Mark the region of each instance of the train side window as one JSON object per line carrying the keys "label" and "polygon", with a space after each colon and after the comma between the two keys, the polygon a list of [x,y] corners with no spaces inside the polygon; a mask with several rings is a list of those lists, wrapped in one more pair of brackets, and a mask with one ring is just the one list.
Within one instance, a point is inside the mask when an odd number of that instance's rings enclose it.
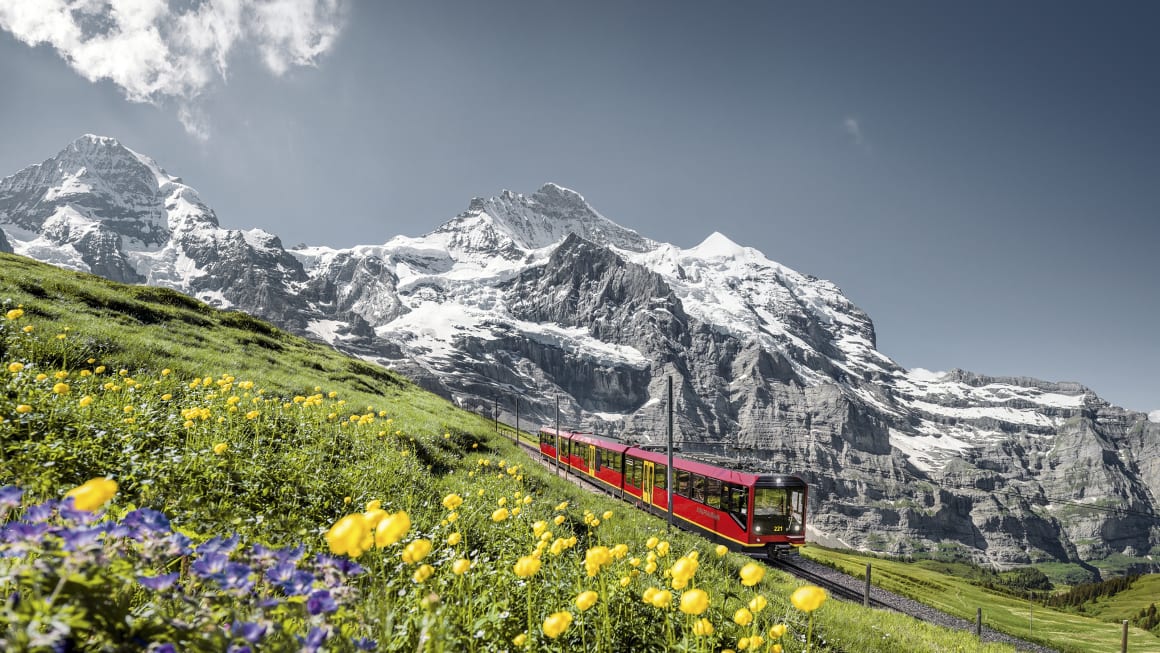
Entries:
{"label": "train side window", "polygon": [[711,507],[720,508],[721,506],[722,482],[718,479],[707,478],[705,487],[706,499],[705,503]]}
{"label": "train side window", "polygon": [[623,453],[618,452],[614,454],[614,467],[619,473],[623,473]]}
{"label": "train side window", "polygon": [[705,486],[706,478],[697,474],[692,474],[692,488],[691,499],[700,503],[705,503]]}
{"label": "train side window", "polygon": [[674,492],[679,495],[688,497],[690,494],[690,474],[688,471],[680,470],[676,470],[674,476]]}
{"label": "train side window", "polygon": [[667,469],[665,465],[655,465],[655,487],[659,489],[666,489],[667,476]]}
{"label": "train side window", "polygon": [[599,471],[602,466],[602,460],[603,450],[600,450],[600,454],[593,456],[593,461],[594,471]]}

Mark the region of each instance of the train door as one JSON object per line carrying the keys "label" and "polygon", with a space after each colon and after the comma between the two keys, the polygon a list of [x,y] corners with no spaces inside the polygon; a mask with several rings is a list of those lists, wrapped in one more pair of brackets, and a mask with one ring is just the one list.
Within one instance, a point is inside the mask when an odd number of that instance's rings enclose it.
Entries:
{"label": "train door", "polygon": [[647,504],[652,504],[652,491],[655,485],[655,467],[653,462],[647,461],[643,461],[642,500]]}
{"label": "train door", "polygon": [[588,445],[587,458],[587,471],[590,476],[595,476],[597,471],[596,462],[596,447],[593,445]]}

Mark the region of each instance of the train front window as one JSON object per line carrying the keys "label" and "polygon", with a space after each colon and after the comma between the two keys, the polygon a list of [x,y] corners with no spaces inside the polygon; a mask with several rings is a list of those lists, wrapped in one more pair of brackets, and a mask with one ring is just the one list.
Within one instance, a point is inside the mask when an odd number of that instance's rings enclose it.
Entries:
{"label": "train front window", "polygon": [[803,533],[804,521],[803,507],[804,503],[804,494],[802,490],[789,488],[759,488],[755,488],[753,521],[755,533],[761,535],[784,534],[799,535]]}

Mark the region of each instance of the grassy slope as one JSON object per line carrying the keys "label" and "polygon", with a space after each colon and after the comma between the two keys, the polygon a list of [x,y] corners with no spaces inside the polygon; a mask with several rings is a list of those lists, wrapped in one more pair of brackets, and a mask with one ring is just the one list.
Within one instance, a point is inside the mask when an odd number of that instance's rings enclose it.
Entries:
{"label": "grassy slope", "polygon": [[[739,631],[728,619],[752,592],[736,582],[741,556],[714,559],[704,541],[685,533],[666,534],[664,522],[558,480],[492,431],[488,421],[462,411],[394,375],[236,313],[220,312],[172,291],[121,285],[0,254],[0,314],[21,304],[26,315],[0,333],[0,363],[21,362],[29,369],[0,383],[0,444],[3,454],[0,483],[23,485],[33,498],[52,497],[93,476],[113,475],[122,483],[118,503],[162,509],[186,530],[210,536],[237,530],[249,538],[280,545],[298,542],[322,551],[322,531],[354,506],[378,497],[388,508],[408,510],[419,534],[441,543],[452,527],[461,529],[465,543],[453,550],[440,544],[432,558],[437,574],[425,587],[415,587],[409,572],[387,558],[366,556],[374,573],[366,586],[366,619],[375,625],[380,642],[415,642],[424,618],[418,602],[433,589],[443,593],[442,620],[448,650],[477,642],[474,632],[485,632],[484,648],[502,650],[523,625],[518,617],[520,584],[511,577],[511,564],[535,542],[518,529],[555,514],[549,506],[569,500],[568,521],[557,530],[580,535],[579,553],[594,543],[626,542],[634,555],[644,556],[643,540],[652,534],[671,540],[675,554],[699,548],[703,553],[696,581],[713,595],[718,646],[734,645]],[[816,639],[844,651],[1005,651],[1008,647],[977,646],[970,635],[949,632],[907,618],[831,601],[818,610]],[[665,579],[641,577],[623,590],[605,589],[623,636],[613,647],[657,647],[657,613],[637,599],[646,583],[663,584]],[[545,571],[535,607],[542,613],[564,608],[588,580],[558,566]],[[759,587],[770,601],[764,624],[786,621],[800,635],[806,620],[787,603],[795,581],[774,571]],[[497,525],[488,518],[498,496],[513,497],[513,487],[538,499],[519,517]],[[443,571],[454,555],[470,555],[488,582],[464,592],[465,579]],[[450,528],[438,498],[455,491],[468,498],[459,523]],[[482,464],[501,459],[524,462],[520,475],[484,476]],[[70,370],[68,395],[51,392],[54,379],[33,380],[31,371]],[[585,531],[577,514],[584,509],[618,514],[596,531]],[[311,413],[290,399],[317,392],[336,394]],[[181,408],[211,406],[214,417],[182,424]],[[342,424],[367,409],[379,419],[370,425]],[[560,641],[562,649],[581,650],[578,633]],[[240,412],[229,413],[225,394],[241,396]],[[228,455],[214,455],[211,450],[219,442],[229,443]],[[78,370],[106,366],[104,373],[82,377]],[[802,650],[800,641],[787,638],[786,651]],[[82,408],[78,398],[88,392],[96,399]],[[191,388],[191,380],[207,377],[214,382]],[[253,391],[238,390],[244,380],[254,382]],[[260,414],[252,419],[240,416],[250,408]],[[32,334],[19,331],[18,325],[34,326]]]}
{"label": "grassy slope", "polygon": [[[1104,603],[1105,609],[1094,614],[1097,618],[1050,610],[1039,606],[1032,607],[1028,601],[989,591],[960,579],[927,569],[921,565],[873,558],[849,552],[806,547],[805,556],[834,566],[853,575],[863,576],[867,562],[872,565],[872,580],[875,585],[910,597],[967,620],[975,621],[977,608],[983,608],[985,625],[1010,634],[1039,642],[1068,651],[1119,651],[1122,631],[1118,620],[1126,617],[1129,611],[1135,612],[1160,595],[1160,575]],[[1129,628],[1129,651],[1160,651],[1160,639],[1141,629]],[[1109,624],[1103,617],[1118,621]]]}

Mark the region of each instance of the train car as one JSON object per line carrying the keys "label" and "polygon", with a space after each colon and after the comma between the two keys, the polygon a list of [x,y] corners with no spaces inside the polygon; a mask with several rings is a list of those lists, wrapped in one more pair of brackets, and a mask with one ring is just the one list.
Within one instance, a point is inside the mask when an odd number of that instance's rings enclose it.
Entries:
{"label": "train car", "polygon": [[[674,517],[687,529],[698,532],[733,549],[755,555],[774,557],[804,544],[808,487],[798,476],[786,475],[750,474],[678,457],[673,458],[672,506]],[[660,515],[668,514],[667,455],[649,451],[582,433],[544,428],[540,432],[540,451],[604,489]]]}

